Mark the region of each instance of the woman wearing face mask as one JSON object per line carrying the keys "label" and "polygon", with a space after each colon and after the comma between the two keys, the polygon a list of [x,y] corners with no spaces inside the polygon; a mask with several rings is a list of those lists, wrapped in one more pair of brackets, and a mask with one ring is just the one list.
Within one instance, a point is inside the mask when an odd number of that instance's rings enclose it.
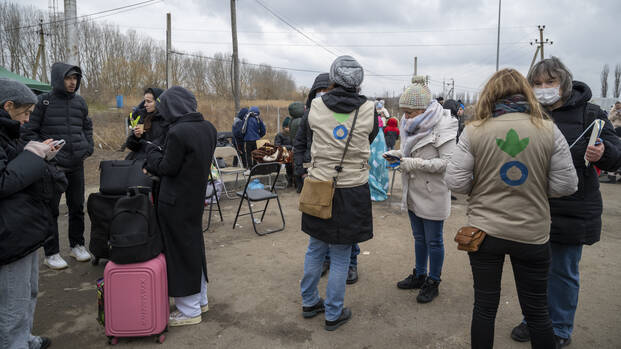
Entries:
{"label": "woman wearing face mask", "polygon": [[[606,171],[614,171],[621,166],[621,143],[605,113],[597,106],[588,102],[592,96],[590,88],[584,83],[572,80],[572,74],[557,57],[553,57],[539,62],[532,67],[527,76],[528,81],[534,89],[535,95],[558,127],[570,145],[576,142],[570,150],[579,181],[578,191],[572,195],[549,200],[552,220],[550,233],[551,259],[548,283],[548,299],[550,315],[554,331],[562,348],[570,344],[575,312],[578,304],[579,282],[579,263],[581,258],[583,245],[591,245],[599,241],[602,227],[602,200],[595,166]],[[590,131],[580,138],[579,137],[597,118],[605,121],[598,145],[588,146]],[[530,337],[527,324],[523,322],[512,330],[511,337],[517,341],[528,341]],[[585,166],[585,159],[590,162]]]}
{"label": "woman wearing face mask", "polygon": [[51,235],[50,228],[54,222],[50,204],[57,190],[64,191],[66,184],[65,175],[46,162],[54,157],[60,148],[52,146],[52,138],[43,142],[33,141],[26,143],[20,140],[21,126],[28,121],[37,99],[35,95],[24,85],[11,79],[0,79],[0,349],[25,348],[48,348],[51,343],[50,339],[31,335],[33,319],[37,300],[39,263],[37,251]]}
{"label": "woman wearing face mask", "polygon": [[415,76],[412,84],[399,98],[399,107],[404,112],[401,122],[401,149],[388,151],[384,156],[390,161],[400,159],[401,163],[403,191],[402,207],[407,207],[415,243],[415,267],[412,274],[396,284],[401,289],[421,289],[417,297],[418,303],[428,303],[437,297],[444,257],[443,232],[443,222],[450,214],[451,197],[444,176],[448,161],[456,146],[455,139],[457,132],[457,120],[451,117],[450,111],[444,109],[436,100],[432,100],[430,90],[425,84],[425,77]]}
{"label": "woman wearing face mask", "polygon": [[132,152],[127,155],[126,160],[142,159],[146,159],[146,149],[149,141],[161,145],[162,141],[167,129],[167,125],[162,117],[155,107],[157,98],[162,94],[163,90],[158,88],[147,88],[144,93],[144,107],[133,113],[131,117],[135,118],[139,118],[138,123],[134,128],[131,135],[127,139],[126,145]]}

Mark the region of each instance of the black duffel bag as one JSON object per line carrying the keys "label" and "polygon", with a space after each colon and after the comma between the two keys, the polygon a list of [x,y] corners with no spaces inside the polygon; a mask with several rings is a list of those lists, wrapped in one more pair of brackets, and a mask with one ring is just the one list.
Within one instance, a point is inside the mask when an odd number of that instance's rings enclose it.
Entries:
{"label": "black duffel bag", "polygon": [[122,195],[128,192],[130,187],[143,187],[152,188],[152,179],[143,172],[144,160],[108,160],[100,162],[100,193],[108,195]]}
{"label": "black duffel bag", "polygon": [[110,228],[110,260],[118,264],[126,264],[144,262],[154,258],[163,251],[163,246],[162,240],[156,217],[155,210],[149,198],[148,194],[136,191],[123,198],[119,199],[114,208],[114,212]]}
{"label": "black duffel bag", "polygon": [[96,261],[101,258],[109,259],[109,247],[110,227],[114,212],[114,208],[119,199],[125,197],[120,195],[106,195],[99,193],[93,193],[89,195],[87,202],[87,210],[91,224],[91,228],[89,244],[89,250],[94,256]]}

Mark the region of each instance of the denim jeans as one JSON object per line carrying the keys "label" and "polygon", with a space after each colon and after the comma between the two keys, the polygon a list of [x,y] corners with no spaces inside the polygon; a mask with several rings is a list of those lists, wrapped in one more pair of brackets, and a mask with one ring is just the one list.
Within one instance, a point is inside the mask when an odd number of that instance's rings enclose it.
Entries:
{"label": "denim jeans", "polygon": [[[352,243],[352,248],[350,258],[350,267],[352,266],[357,267],[357,257],[360,253],[360,248],[358,244],[359,243],[354,243],[353,245]],[[326,256],[325,261],[329,263],[330,261],[329,247]]]}
{"label": "denim jeans", "polygon": [[493,349],[495,320],[500,298],[502,272],[506,253],[510,256],[518,297],[522,311],[526,316],[531,337],[531,344],[533,349],[546,349],[555,348],[554,334],[548,311],[547,298],[548,271],[550,264],[550,248],[548,243],[540,245],[520,243],[487,235],[477,252],[470,252],[469,257],[473,275],[475,298],[473,310],[471,329],[471,345],[473,349]]}
{"label": "denim jeans", "polygon": [[[65,195],[69,218],[68,223],[68,233],[70,245],[73,249],[76,245],[85,245],[84,234],[84,199],[85,191],[84,168],[81,164],[80,167],[65,171],[68,183]],[[59,209],[62,193],[58,193],[54,199],[52,211],[53,211],[54,221],[51,228],[53,232],[52,238],[48,240],[44,246],[45,256],[50,256],[59,252],[59,238],[58,223]]]}
{"label": "denim jeans", "polygon": [[0,266],[0,349],[35,349],[40,347],[40,338],[31,335],[38,290],[38,274],[39,270],[38,251],[36,251],[12,263]]}
{"label": "denim jeans", "polygon": [[341,314],[343,307],[348,269],[350,260],[352,245],[329,244],[314,238],[310,237],[308,248],[305,256],[304,269],[304,273],[301,283],[301,293],[303,306],[314,306],[320,299],[317,286],[319,282],[325,257],[329,250],[331,262],[326,290],[325,305],[325,316],[326,320],[331,321],[338,319]]}
{"label": "denim jeans", "polygon": [[414,238],[415,260],[416,276],[422,276],[427,275],[427,264],[429,261],[429,277],[434,280],[440,281],[444,257],[443,232],[443,221],[437,221],[424,219],[417,216],[412,211],[408,211]]}
{"label": "denim jeans", "polygon": [[[550,317],[555,335],[566,339],[571,337],[573,330],[574,318],[578,303],[579,293],[579,264],[582,254],[582,245],[567,245],[554,243],[550,243],[551,249],[551,260],[548,283],[548,301]],[[522,321],[526,324],[526,319]]]}

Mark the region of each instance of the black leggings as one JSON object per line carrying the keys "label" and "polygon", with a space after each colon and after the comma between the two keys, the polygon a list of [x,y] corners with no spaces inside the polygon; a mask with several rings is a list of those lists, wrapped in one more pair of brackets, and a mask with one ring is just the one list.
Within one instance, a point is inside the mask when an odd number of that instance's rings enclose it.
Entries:
{"label": "black leggings", "polygon": [[547,285],[551,254],[549,243],[540,245],[526,244],[493,237],[488,235],[483,242],[478,252],[469,253],[470,262],[474,279],[475,299],[471,328],[471,347],[478,349],[493,349],[494,331],[494,325],[500,297],[502,271],[506,253],[510,255],[520,305],[527,322],[530,331],[532,348],[543,349],[555,348],[555,341],[547,303]]}

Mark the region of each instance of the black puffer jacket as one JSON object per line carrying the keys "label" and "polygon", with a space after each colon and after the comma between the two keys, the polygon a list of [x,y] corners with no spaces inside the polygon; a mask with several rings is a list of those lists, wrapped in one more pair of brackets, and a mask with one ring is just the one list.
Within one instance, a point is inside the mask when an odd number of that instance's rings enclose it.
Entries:
{"label": "black puffer jacket", "polygon": [[[570,196],[549,200],[552,220],[550,240],[555,243],[576,245],[585,244],[590,245],[599,241],[602,227],[601,215],[603,206],[597,173],[593,165],[586,167],[584,158],[590,134],[590,131],[570,149],[579,180],[578,191]],[[587,85],[581,82],[574,81],[572,94],[563,106],[549,113],[569,144],[571,145],[585,129],[597,118],[605,121],[605,126],[601,133],[605,148],[602,158],[594,165],[603,170],[612,171],[621,166],[621,143],[604,111],[595,105],[588,103],[592,96],[591,91]]]}
{"label": "black puffer jacket", "polygon": [[[30,117],[30,121],[24,127],[24,139],[41,141],[51,138],[56,140],[63,139],[67,142],[56,156],[56,160],[59,166],[66,168],[72,168],[79,167],[84,159],[93,154],[93,132],[92,121],[88,116],[88,108],[84,99],[75,93],[68,93],[64,86],[64,78],[72,69],[82,73],[79,67],[61,63],[53,63],[51,74],[53,91],[39,96],[39,101]],[[80,78],[78,78],[76,92],[80,86]]]}
{"label": "black puffer jacket", "polygon": [[[8,113],[0,108],[0,265],[4,265],[17,260],[37,250],[51,235],[50,228],[54,222],[52,216],[50,203],[56,190],[64,190],[66,180],[63,173],[50,166],[40,157],[28,151],[24,151],[25,142],[19,140],[20,130],[20,123],[10,119]],[[60,185],[56,186],[55,178],[59,181]]]}

